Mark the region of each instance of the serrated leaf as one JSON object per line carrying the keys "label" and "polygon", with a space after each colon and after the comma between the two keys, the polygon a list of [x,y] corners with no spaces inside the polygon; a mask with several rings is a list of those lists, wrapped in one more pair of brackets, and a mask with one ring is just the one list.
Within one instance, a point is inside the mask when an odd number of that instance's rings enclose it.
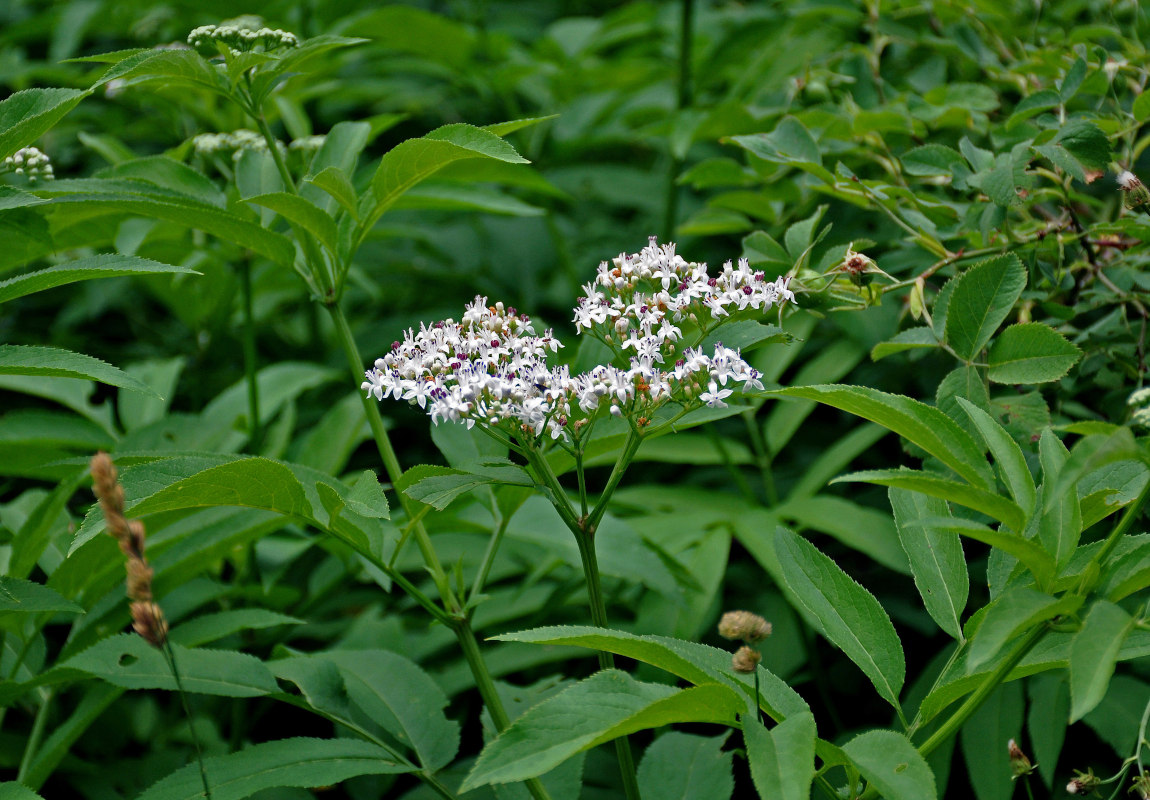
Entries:
{"label": "serrated leaf", "polygon": [[1017,534],[1006,531],[996,531],[980,523],[956,517],[937,517],[908,522],[911,527],[918,525],[947,529],[1002,550],[1020,561],[1034,574],[1039,585],[1046,585],[1053,577],[1055,566],[1052,556],[1035,542]]}
{"label": "serrated leaf", "polygon": [[1060,130],[1055,141],[1079,160],[1086,168],[1099,169],[1107,169],[1111,156],[1111,145],[1106,135],[1095,123],[1082,119],[1075,119],[1067,122]]}
{"label": "serrated leaf", "polygon": [[890,355],[912,349],[927,349],[940,347],[940,343],[929,326],[921,326],[901,331],[890,339],[874,346],[870,353],[871,361],[877,361]]}
{"label": "serrated leaf", "polygon": [[905,173],[914,176],[927,176],[950,175],[956,165],[964,165],[963,156],[952,148],[936,144],[928,144],[911,149],[900,158]]}
{"label": "serrated leaf", "polygon": [[469,125],[460,123],[443,126],[420,138],[404,141],[383,156],[373,177],[370,204],[361,212],[364,230],[370,229],[383,213],[395,203],[405,192],[448,164],[466,158],[491,158],[512,163],[527,163],[510,144],[492,133]]}
{"label": "serrated leaf", "polygon": [[742,717],[742,725],[750,771],[757,793],[762,800],[807,800],[814,775],[814,762],[816,738],[815,718],[809,713],[802,713],[791,717],[768,731],[755,717]]}
{"label": "serrated leaf", "polygon": [[896,707],[905,676],[905,663],[901,643],[888,616],[876,599],[808,541],[780,527],[775,533],[775,547],[788,595],[809,623],[846,654],[867,676],[883,698]]}
{"label": "serrated leaf", "polygon": [[313,236],[332,254],[336,254],[338,234],[335,222],[330,215],[300,195],[283,192],[273,192],[245,198],[244,202],[271,209],[282,216],[291,223],[305,230]]}
{"label": "serrated leaf", "polygon": [[961,619],[969,594],[969,576],[959,535],[952,530],[920,525],[912,526],[912,522],[929,518],[950,516],[949,508],[944,500],[892,487],[888,493],[901,544],[908,558],[916,586],[927,611],[941,628],[960,642],[964,641]]}
{"label": "serrated leaf", "polygon": [[64,88],[34,88],[15,92],[0,102],[0,159],[8,157],[21,148],[34,142],[88,95],[89,91]]}
{"label": "serrated leaf", "polygon": [[1039,91],[1024,98],[1016,105],[1005,125],[1005,129],[1009,131],[1025,121],[1037,115],[1043,111],[1057,107],[1062,101],[1058,93],[1050,88]]}
{"label": "serrated leaf", "polygon": [[1007,591],[995,599],[989,606],[973,638],[967,660],[972,670],[984,664],[997,654],[1008,642],[1036,625],[1059,616],[1074,613],[1082,602],[1082,598],[1074,595],[1068,595],[1058,598],[1028,587],[1018,587]]}
{"label": "serrated leaf", "polygon": [[[58,666],[63,670],[77,670],[126,689],[159,689],[174,691],[177,686],[170,667],[162,652],[134,634],[121,634],[103,640]],[[171,644],[183,687],[187,692],[232,697],[255,697],[277,692],[279,688],[264,663],[252,656],[234,651],[191,649]]]}
{"label": "serrated leaf", "polygon": [[1081,357],[1081,350],[1043,322],[1011,324],[997,337],[988,354],[988,376],[991,381],[1007,384],[1035,384],[1059,380]]}
{"label": "serrated leaf", "polygon": [[76,260],[44,269],[23,274],[0,282],[0,303],[56,287],[80,281],[108,277],[170,273],[201,274],[187,267],[170,265],[138,257],[115,254],[104,254]]}
{"label": "serrated leaf", "polygon": [[989,449],[1004,483],[1021,509],[1028,514],[1034,507],[1036,499],[1036,487],[1023,453],[1016,440],[985,411],[977,407],[964,398],[959,398],[958,403],[969,417]]}
{"label": "serrated leaf", "polygon": [[[258,744],[228,755],[204,758],[203,766],[214,800],[241,800],[261,791],[291,787],[329,787],[355,776],[394,774],[413,771],[413,767],[395,761],[386,750],[369,742],[348,738],[331,739],[293,738]],[[138,796],[136,800],[193,800],[205,796],[199,764],[190,764],[155,783]]]}
{"label": "serrated leaf", "polygon": [[63,611],[84,614],[84,609],[47,586],[20,578],[0,575],[0,614],[15,612],[21,613],[58,612]]}
{"label": "serrated leaf", "polygon": [[916,491],[975,509],[1002,522],[1009,528],[1020,533],[1025,527],[1026,515],[1016,503],[995,493],[927,472],[903,469],[861,471],[838,477],[832,482],[864,482]]}
{"label": "serrated leaf", "polygon": [[360,475],[346,499],[347,507],[356,513],[367,517],[383,519],[390,519],[389,505],[385,494],[374,472],[365,469]]}
{"label": "serrated leaf", "polygon": [[26,345],[0,345],[0,375],[42,376],[87,379],[158,397],[157,393],[147,385],[115,367],[97,358],[53,347]]}
{"label": "serrated leaf", "polygon": [[980,448],[969,435],[941,411],[908,397],[890,394],[859,386],[816,385],[788,388],[774,391],[769,394],[804,398],[824,403],[877,423],[897,433],[937,458],[976,487],[991,488],[994,484],[993,476]]}
{"label": "serrated leaf", "polygon": [[878,789],[881,796],[890,800],[932,800],[938,796],[933,773],[925,760],[905,736],[894,731],[875,730],[858,735],[844,745],[842,749],[872,786]]}
{"label": "serrated leaf", "polygon": [[334,199],[354,218],[358,219],[358,197],[352,184],[344,171],[334,166],[328,166],[315,175],[307,179],[307,182],[321,189]]}
{"label": "serrated leaf", "polygon": [[[754,702],[754,684],[752,675],[737,673],[731,667],[731,653],[705,645],[662,636],[648,635],[641,636],[621,631],[585,626],[551,626],[495,636],[495,640],[585,647],[612,653],[650,664],[697,685],[708,683],[725,683],[741,690]],[[780,721],[792,715],[810,711],[804,700],[783,681],[760,665],[757,671],[760,695],[758,703],[773,719]]]}
{"label": "serrated leaf", "polygon": [[197,647],[245,630],[251,630],[290,625],[306,624],[304,620],[262,608],[236,609],[201,615],[180,624],[172,629],[169,637],[172,642],[187,647]]}
{"label": "serrated leaf", "polygon": [[1016,255],[1008,253],[985,260],[973,266],[958,278],[947,309],[945,340],[955,351],[959,358],[972,362],[988,342],[1020,296],[1026,282],[1026,272]]}
{"label": "serrated leaf", "polygon": [[1074,723],[1094,709],[1102,700],[1106,693],[1122,645],[1135,625],[1135,620],[1119,606],[1104,600],[1097,600],[1084,620],[1082,626],[1071,642],[1069,663],[1070,689],[1072,702],[1069,722]]}
{"label": "serrated leaf", "polygon": [[571,756],[602,743],[637,731],[678,722],[706,722],[732,724],[745,705],[734,689],[714,683],[680,690],[661,684],[640,683],[619,670],[604,670],[529,709],[484,749],[460,789],[462,793],[482,785],[518,781],[544,774]]}

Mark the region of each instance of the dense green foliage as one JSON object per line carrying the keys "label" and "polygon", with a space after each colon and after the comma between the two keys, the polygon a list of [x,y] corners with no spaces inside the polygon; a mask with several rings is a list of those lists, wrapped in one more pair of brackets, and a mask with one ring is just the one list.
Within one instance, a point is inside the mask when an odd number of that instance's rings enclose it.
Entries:
{"label": "dense green foliage", "polygon": [[[1131,2],[634,2],[270,3],[14,2],[0,13],[0,555],[0,797],[169,798],[412,798],[890,798],[1063,796],[1076,773],[1115,779],[1099,791],[1150,795],[1150,544],[1141,508],[1150,489],[1150,399],[1145,392],[1150,216],[1150,123],[1145,12]],[[658,407],[644,379],[552,438],[541,425],[431,423],[418,405],[363,395],[363,372],[409,329],[460,316],[476,295],[529,316],[566,346],[550,358],[580,373],[605,364],[627,369],[626,328],[578,330],[571,312],[601,262],[639,251],[654,234],[691,262],[747,259],[756,281],[788,286],[796,302],[683,322],[684,342],[664,344],[668,371],[689,346],[738,348],[763,385],[694,385]],[[714,625],[728,609],[749,609],[772,622],[759,667],[738,668]],[[146,551],[124,519],[93,504],[88,460],[101,449],[119,466],[127,518],[146,525]]]}

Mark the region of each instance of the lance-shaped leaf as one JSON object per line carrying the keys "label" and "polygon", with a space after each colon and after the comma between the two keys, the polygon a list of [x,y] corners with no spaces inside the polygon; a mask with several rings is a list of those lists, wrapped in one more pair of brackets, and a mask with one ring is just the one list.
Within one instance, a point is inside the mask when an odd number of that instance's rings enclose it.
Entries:
{"label": "lance-shaped leaf", "polygon": [[941,628],[960,642],[964,640],[961,619],[969,595],[969,576],[959,534],[949,529],[910,524],[926,518],[951,516],[946,501],[916,492],[891,487],[888,494],[901,544],[908,557],[915,583],[927,611]]}
{"label": "lance-shaped leaf", "polygon": [[[668,637],[649,635],[640,636],[626,632],[589,626],[549,626],[531,630],[491,637],[497,640],[586,647],[616,654],[652,665],[697,685],[713,682],[727,684],[743,691],[754,702],[754,679],[752,675],[735,672],[731,666],[731,653],[710,646]],[[809,712],[809,705],[783,681],[760,665],[758,669],[759,699],[758,703],[774,720],[780,721],[794,714]]]}
{"label": "lance-shaped leaf", "polygon": [[47,586],[19,578],[4,576],[0,576],[0,620],[6,612],[28,613],[45,612],[57,612],[84,613],[84,609]]}
{"label": "lance-shaped leaf", "polygon": [[865,482],[911,490],[953,502],[974,509],[1003,522],[1010,529],[1021,532],[1025,528],[1026,515],[1015,502],[996,493],[926,472],[902,469],[887,469],[856,472],[836,478],[832,483],[852,481]]}
{"label": "lance-shaped leaf", "polygon": [[1096,707],[1105,695],[1123,643],[1135,624],[1135,620],[1119,606],[1104,600],[1098,600],[1091,609],[1071,643],[1069,664],[1071,703],[1070,723],[1080,719]]}
{"label": "lance-shaped leaf", "polygon": [[991,452],[1000,475],[1015,501],[1023,511],[1029,513],[1034,507],[1036,496],[1036,487],[1023,453],[1018,444],[1003,427],[986,412],[964,398],[958,398],[957,402],[969,417]]}
{"label": "lance-shaped leaf", "polygon": [[[641,796],[685,800],[693,798],[729,799],[734,789],[732,770],[732,752],[721,750],[730,733],[712,737],[669,731],[662,734],[646,749],[636,774]],[[573,796],[579,796],[577,788]]]}
{"label": "lance-shaped leaf", "polygon": [[[397,762],[383,749],[369,742],[348,738],[331,739],[293,738],[258,744],[241,751],[226,755],[205,758],[203,765],[214,800],[241,800],[261,791],[290,787],[328,787],[356,776],[404,773],[412,771],[412,766]],[[199,764],[190,764],[157,782],[138,796],[137,800],[194,800],[205,795]]]}
{"label": "lance-shaped leaf", "polygon": [[271,209],[282,216],[293,225],[298,226],[312,235],[331,253],[336,253],[338,234],[335,221],[330,214],[302,196],[285,192],[273,192],[245,198],[245,202]]}
{"label": "lance-shaped leaf", "polygon": [[969,362],[974,360],[1006,318],[1026,284],[1026,272],[1016,255],[1009,253],[988,259],[975,265],[956,279],[957,283],[950,298],[946,316],[945,339],[959,357]]}
{"label": "lance-shaped leaf", "polygon": [[745,708],[744,700],[731,687],[709,684],[680,690],[661,684],[640,683],[619,670],[604,670],[529,709],[485,748],[461,787],[462,792],[487,784],[521,781],[544,774],[574,755],[597,745],[637,731],[678,722],[707,722],[734,725],[737,714]]}
{"label": "lance-shaped leaf", "polygon": [[934,800],[938,795],[933,773],[923,757],[905,736],[894,731],[874,730],[855,737],[842,748],[869,783],[879,790],[880,795],[891,800]]}
{"label": "lance-shaped leaf", "polygon": [[[1043,507],[1038,530],[1039,538],[1047,552],[1051,554],[1059,567],[1066,565],[1078,544],[1082,530],[1082,518],[1076,483],[1065,485],[1058,479],[1069,459],[1069,452],[1051,429],[1047,428],[1042,432],[1039,442],[1039,453],[1043,476]],[[1055,486],[1061,486],[1064,493],[1057,497],[1049,497]]]}
{"label": "lance-shaped leaf", "polygon": [[788,596],[807,621],[849,657],[869,678],[880,695],[893,706],[898,707],[898,696],[905,678],[905,661],[901,643],[888,616],[875,597],[839,568],[833,561],[804,539],[781,527],[775,533],[775,547]]}
{"label": "lance-shaped leaf", "polygon": [[808,711],[792,716],[768,731],[755,716],[741,718],[743,732],[752,779],[761,800],[807,800],[814,775],[816,728],[814,717]]}
{"label": "lance-shaped leaf", "polygon": [[937,458],[976,487],[990,489],[994,486],[993,475],[981,449],[969,434],[938,409],[904,396],[890,394],[859,386],[816,385],[785,388],[771,393],[777,395],[810,399],[835,407],[877,423],[893,431]]}
{"label": "lance-shaped leaf", "polygon": [[62,88],[34,88],[13,93],[0,103],[0,159],[6,158],[21,148],[34,142],[90,93],[82,90]]}
{"label": "lance-shaped leaf", "polygon": [[[101,641],[57,667],[63,673],[74,670],[100,678],[114,685],[129,689],[160,689],[175,691],[177,687],[171,668],[162,652],[134,634],[121,634]],[[190,649],[171,644],[183,687],[187,692],[234,697],[254,697],[277,692],[279,688],[267,667],[257,658],[240,652],[220,650]]]}
{"label": "lance-shaped leaf", "polygon": [[1062,615],[1074,613],[1083,601],[1081,597],[1068,594],[1060,598],[1056,598],[1028,587],[1019,587],[1006,591],[989,605],[973,638],[967,660],[972,669],[980,666],[998,653],[1002,647],[1015,637],[1040,623]]}
{"label": "lance-shaped leaf", "polygon": [[997,531],[977,522],[956,517],[933,517],[908,522],[908,527],[922,526],[939,528],[953,531],[1002,550],[1022,562],[1035,576],[1036,580],[1040,586],[1046,586],[1053,579],[1055,566],[1053,559],[1039,544],[1018,534],[1006,531]]}
{"label": "lance-shaped leaf", "polygon": [[138,257],[115,254],[104,254],[76,260],[44,269],[31,272],[0,282],[0,303],[37,292],[80,281],[106,277],[171,273],[201,274],[187,267],[170,265]]}
{"label": "lance-shaped leaf", "polygon": [[99,359],[59,348],[28,345],[0,345],[0,375],[17,375],[79,378],[91,380],[158,397],[157,393],[147,385],[117,368]]}
{"label": "lance-shaped leaf", "polygon": [[440,127],[422,137],[402,142],[383,156],[372,180],[370,194],[363,199],[360,216],[364,220],[361,230],[367,232],[392,204],[408,190],[450,163],[469,158],[491,158],[512,163],[527,163],[511,145],[495,134],[467,124],[458,123]]}

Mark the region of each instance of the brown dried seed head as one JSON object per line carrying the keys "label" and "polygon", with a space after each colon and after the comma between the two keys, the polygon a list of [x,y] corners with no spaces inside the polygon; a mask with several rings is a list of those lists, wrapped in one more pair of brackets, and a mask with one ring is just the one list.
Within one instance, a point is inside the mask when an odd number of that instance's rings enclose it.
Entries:
{"label": "brown dried seed head", "polygon": [[734,640],[739,639],[749,643],[755,643],[761,641],[770,635],[773,626],[762,617],[749,611],[731,611],[723,614],[718,626],[718,633],[725,638]]}
{"label": "brown dried seed head", "polygon": [[153,571],[146,561],[135,558],[126,560],[127,584],[127,594],[130,599],[136,601],[152,601],[152,586]]}
{"label": "brown dried seed head", "polygon": [[1012,775],[1015,778],[1029,774],[1034,768],[1028,756],[1023,752],[1014,739],[1008,740],[1008,753]]}
{"label": "brown dried seed head", "polygon": [[745,673],[750,673],[754,672],[762,657],[760,653],[748,646],[744,645],[736,652],[732,658],[732,666],[735,671]]}
{"label": "brown dried seed head", "polygon": [[146,641],[153,646],[158,648],[163,646],[166,641],[168,626],[161,610],[158,605],[150,601],[136,601],[131,604],[130,609],[133,622],[133,629]]}

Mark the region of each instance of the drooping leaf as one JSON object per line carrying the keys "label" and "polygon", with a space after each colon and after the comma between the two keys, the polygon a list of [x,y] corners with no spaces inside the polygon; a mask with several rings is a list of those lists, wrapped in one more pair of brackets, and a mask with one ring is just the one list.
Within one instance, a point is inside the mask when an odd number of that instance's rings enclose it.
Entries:
{"label": "drooping leaf", "polygon": [[1098,600],[1091,608],[1078,632],[1071,643],[1069,668],[1071,701],[1070,723],[1076,722],[1096,707],[1106,694],[1122,644],[1134,626],[1135,620],[1119,606],[1104,600]]}
{"label": "drooping leaf", "polygon": [[98,278],[131,275],[172,273],[201,274],[187,267],[169,265],[138,257],[113,254],[104,254],[76,260],[44,269],[31,272],[0,282],[0,303],[31,294],[71,283]]}
{"label": "drooping leaf", "polygon": [[896,707],[905,676],[905,662],[901,643],[888,616],[874,596],[843,572],[833,561],[804,539],[781,527],[776,530],[774,542],[788,595],[809,623],[840,649],[866,674],[882,697]]}

